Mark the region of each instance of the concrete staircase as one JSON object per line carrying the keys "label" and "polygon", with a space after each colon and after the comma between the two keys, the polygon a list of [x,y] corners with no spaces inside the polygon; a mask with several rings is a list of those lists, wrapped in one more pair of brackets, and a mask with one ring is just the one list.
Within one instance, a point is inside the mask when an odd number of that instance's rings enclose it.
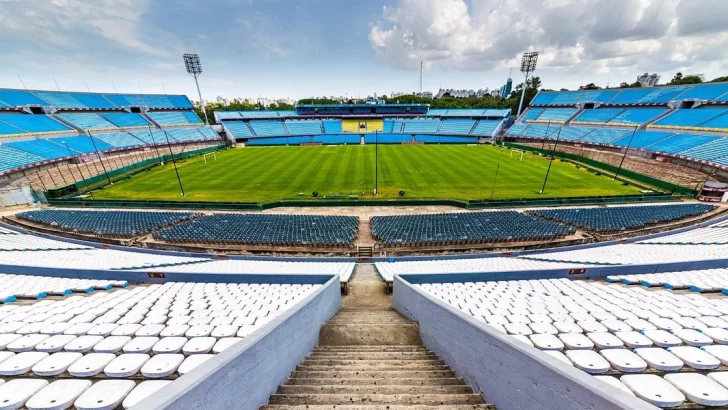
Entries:
{"label": "concrete staircase", "polygon": [[465,410],[496,409],[489,404],[433,352],[422,344],[417,324],[410,321],[391,308],[391,298],[384,293],[385,288],[371,268],[357,270],[350,285],[351,292],[343,300],[344,308],[322,326],[319,337],[319,344],[270,398],[263,410]]}

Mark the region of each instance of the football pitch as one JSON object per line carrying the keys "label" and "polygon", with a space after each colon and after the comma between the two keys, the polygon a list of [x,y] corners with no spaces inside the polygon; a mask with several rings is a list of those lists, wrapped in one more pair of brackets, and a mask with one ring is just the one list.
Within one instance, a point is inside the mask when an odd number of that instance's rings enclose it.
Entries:
{"label": "football pitch", "polygon": [[527,152],[520,160],[520,153],[488,145],[422,145],[418,146],[396,145],[380,145],[376,154],[374,145],[350,145],[346,146],[278,147],[257,147],[235,148],[218,152],[216,160],[208,155],[206,164],[200,156],[176,163],[185,192],[182,198],[173,165],[168,163],[93,192],[94,199],[209,201],[220,202],[266,202],[284,199],[311,199],[315,190],[321,199],[324,195],[356,195],[363,199],[374,199],[375,170],[378,174],[378,199],[398,198],[400,190],[406,192],[405,198],[475,200],[490,199],[494,200],[536,198],[625,195],[641,193],[637,187],[623,185],[606,176],[599,176],[557,159],[553,161],[544,194],[539,194],[550,161]]}

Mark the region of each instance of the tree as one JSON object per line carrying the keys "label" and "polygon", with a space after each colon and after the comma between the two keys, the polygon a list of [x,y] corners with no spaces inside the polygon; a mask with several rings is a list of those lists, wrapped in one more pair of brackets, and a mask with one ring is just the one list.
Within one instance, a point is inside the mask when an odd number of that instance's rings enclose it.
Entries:
{"label": "tree", "polygon": [[699,76],[695,75],[685,76],[681,73],[677,73],[669,84],[673,85],[690,84],[698,84],[704,82]]}
{"label": "tree", "polygon": [[600,89],[600,87],[593,83],[590,83],[585,86],[583,86],[583,89],[586,90],[596,90]]}
{"label": "tree", "polygon": [[723,77],[718,77],[710,81],[711,82],[728,82],[728,76],[721,76]]}
{"label": "tree", "polygon": [[679,84],[681,80],[682,82],[683,75],[681,72],[677,72],[679,73],[676,73],[672,80],[671,80],[669,84]]}
{"label": "tree", "polygon": [[564,92],[565,91],[570,91],[566,88],[561,88],[560,91]]}
{"label": "tree", "polygon": [[626,82],[621,82],[619,86],[619,88],[629,88],[629,84]]}
{"label": "tree", "polygon": [[636,82],[630,84],[625,82],[621,82],[619,88],[640,88],[642,83]]}

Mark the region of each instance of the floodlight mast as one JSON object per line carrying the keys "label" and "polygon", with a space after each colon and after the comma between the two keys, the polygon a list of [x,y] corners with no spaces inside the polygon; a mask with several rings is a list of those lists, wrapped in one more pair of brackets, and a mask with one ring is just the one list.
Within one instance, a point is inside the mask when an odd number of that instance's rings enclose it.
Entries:
{"label": "floodlight mast", "polygon": [[204,116],[205,124],[209,125],[204,102],[201,93],[199,86],[198,79],[202,72],[202,70],[199,56],[196,54],[191,54],[185,53],[183,57],[187,73],[193,76],[197,89],[201,108]]}
{"label": "floodlight mast", "polygon": [[527,86],[527,82],[530,74],[534,72],[536,68],[539,52],[525,52],[522,56],[520,71],[524,74],[525,78],[518,110],[517,117],[520,116],[525,97],[525,93]]}

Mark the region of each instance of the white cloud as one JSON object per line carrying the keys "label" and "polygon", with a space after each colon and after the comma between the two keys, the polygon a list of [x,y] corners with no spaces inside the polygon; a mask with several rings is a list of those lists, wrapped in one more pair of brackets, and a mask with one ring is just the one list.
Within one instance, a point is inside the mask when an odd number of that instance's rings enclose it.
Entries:
{"label": "white cloud", "polygon": [[392,67],[410,70],[418,68],[421,59],[431,67],[452,70],[485,71],[505,67],[517,66],[522,51],[537,50],[541,52],[539,66],[557,73],[568,74],[683,70],[701,72],[709,66],[714,70],[728,69],[728,52],[724,42],[728,40],[728,0],[471,0],[470,4],[464,0],[394,0],[395,5],[384,7],[381,20],[372,25],[369,35],[370,42],[378,58]]}

